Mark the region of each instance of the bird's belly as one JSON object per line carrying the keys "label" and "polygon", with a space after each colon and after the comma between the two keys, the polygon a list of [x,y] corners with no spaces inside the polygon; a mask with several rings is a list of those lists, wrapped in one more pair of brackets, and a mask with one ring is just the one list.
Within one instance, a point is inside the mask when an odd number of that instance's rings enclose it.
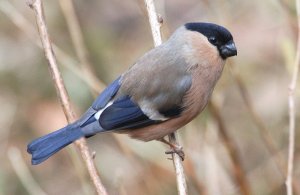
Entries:
{"label": "bird's belly", "polygon": [[132,138],[144,141],[149,141],[156,140],[160,139],[169,134],[175,131],[183,126],[192,120],[192,118],[188,120],[187,116],[182,115],[182,116],[176,118],[170,119],[164,122],[137,129],[131,130],[125,130],[121,133],[125,133],[127,134]]}

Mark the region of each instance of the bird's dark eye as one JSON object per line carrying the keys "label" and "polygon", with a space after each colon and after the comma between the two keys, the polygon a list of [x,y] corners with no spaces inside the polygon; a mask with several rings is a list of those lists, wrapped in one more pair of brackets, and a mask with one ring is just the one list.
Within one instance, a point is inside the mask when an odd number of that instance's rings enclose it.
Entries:
{"label": "bird's dark eye", "polygon": [[208,40],[211,44],[216,45],[217,44],[217,40],[216,37],[209,37]]}

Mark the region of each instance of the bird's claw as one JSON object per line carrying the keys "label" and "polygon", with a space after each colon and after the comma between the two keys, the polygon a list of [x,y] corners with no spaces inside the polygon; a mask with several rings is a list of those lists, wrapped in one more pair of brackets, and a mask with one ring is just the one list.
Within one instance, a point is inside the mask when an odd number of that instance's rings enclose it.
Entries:
{"label": "bird's claw", "polygon": [[[183,152],[183,147],[181,146],[175,146],[170,149],[172,150],[168,150],[164,153],[167,154],[172,154],[176,153],[181,159],[183,161],[184,161],[185,155],[184,150]],[[173,156],[172,158],[168,158],[169,160],[173,160]]]}

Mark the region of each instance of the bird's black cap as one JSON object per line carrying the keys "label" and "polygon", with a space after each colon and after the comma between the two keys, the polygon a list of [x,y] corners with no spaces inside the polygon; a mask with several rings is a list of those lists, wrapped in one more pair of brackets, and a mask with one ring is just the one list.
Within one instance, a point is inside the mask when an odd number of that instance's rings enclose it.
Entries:
{"label": "bird's black cap", "polygon": [[216,24],[210,23],[186,23],[185,26],[186,29],[191,31],[195,31],[200,33],[207,37],[207,38],[209,42],[217,47],[219,51],[222,58],[225,59],[228,57],[232,56],[237,55],[237,51],[234,44],[232,35],[231,34],[226,28]]}
{"label": "bird's black cap", "polygon": [[191,31],[196,31],[204,35],[208,38],[214,36],[218,39],[224,41],[222,42],[227,42],[233,39],[233,38],[230,32],[224,27],[216,24],[210,23],[188,23],[186,24],[185,25],[186,29],[190,30]]}

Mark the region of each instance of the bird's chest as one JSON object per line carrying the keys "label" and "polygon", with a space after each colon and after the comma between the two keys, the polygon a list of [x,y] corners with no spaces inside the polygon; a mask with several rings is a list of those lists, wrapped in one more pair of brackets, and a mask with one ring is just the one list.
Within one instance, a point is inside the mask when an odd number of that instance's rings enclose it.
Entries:
{"label": "bird's chest", "polygon": [[192,72],[192,85],[184,99],[186,109],[186,113],[189,118],[193,118],[203,110],[207,104],[214,88],[221,75],[223,68],[224,64],[220,62],[220,64],[208,66],[204,66],[196,65],[196,66]]}

